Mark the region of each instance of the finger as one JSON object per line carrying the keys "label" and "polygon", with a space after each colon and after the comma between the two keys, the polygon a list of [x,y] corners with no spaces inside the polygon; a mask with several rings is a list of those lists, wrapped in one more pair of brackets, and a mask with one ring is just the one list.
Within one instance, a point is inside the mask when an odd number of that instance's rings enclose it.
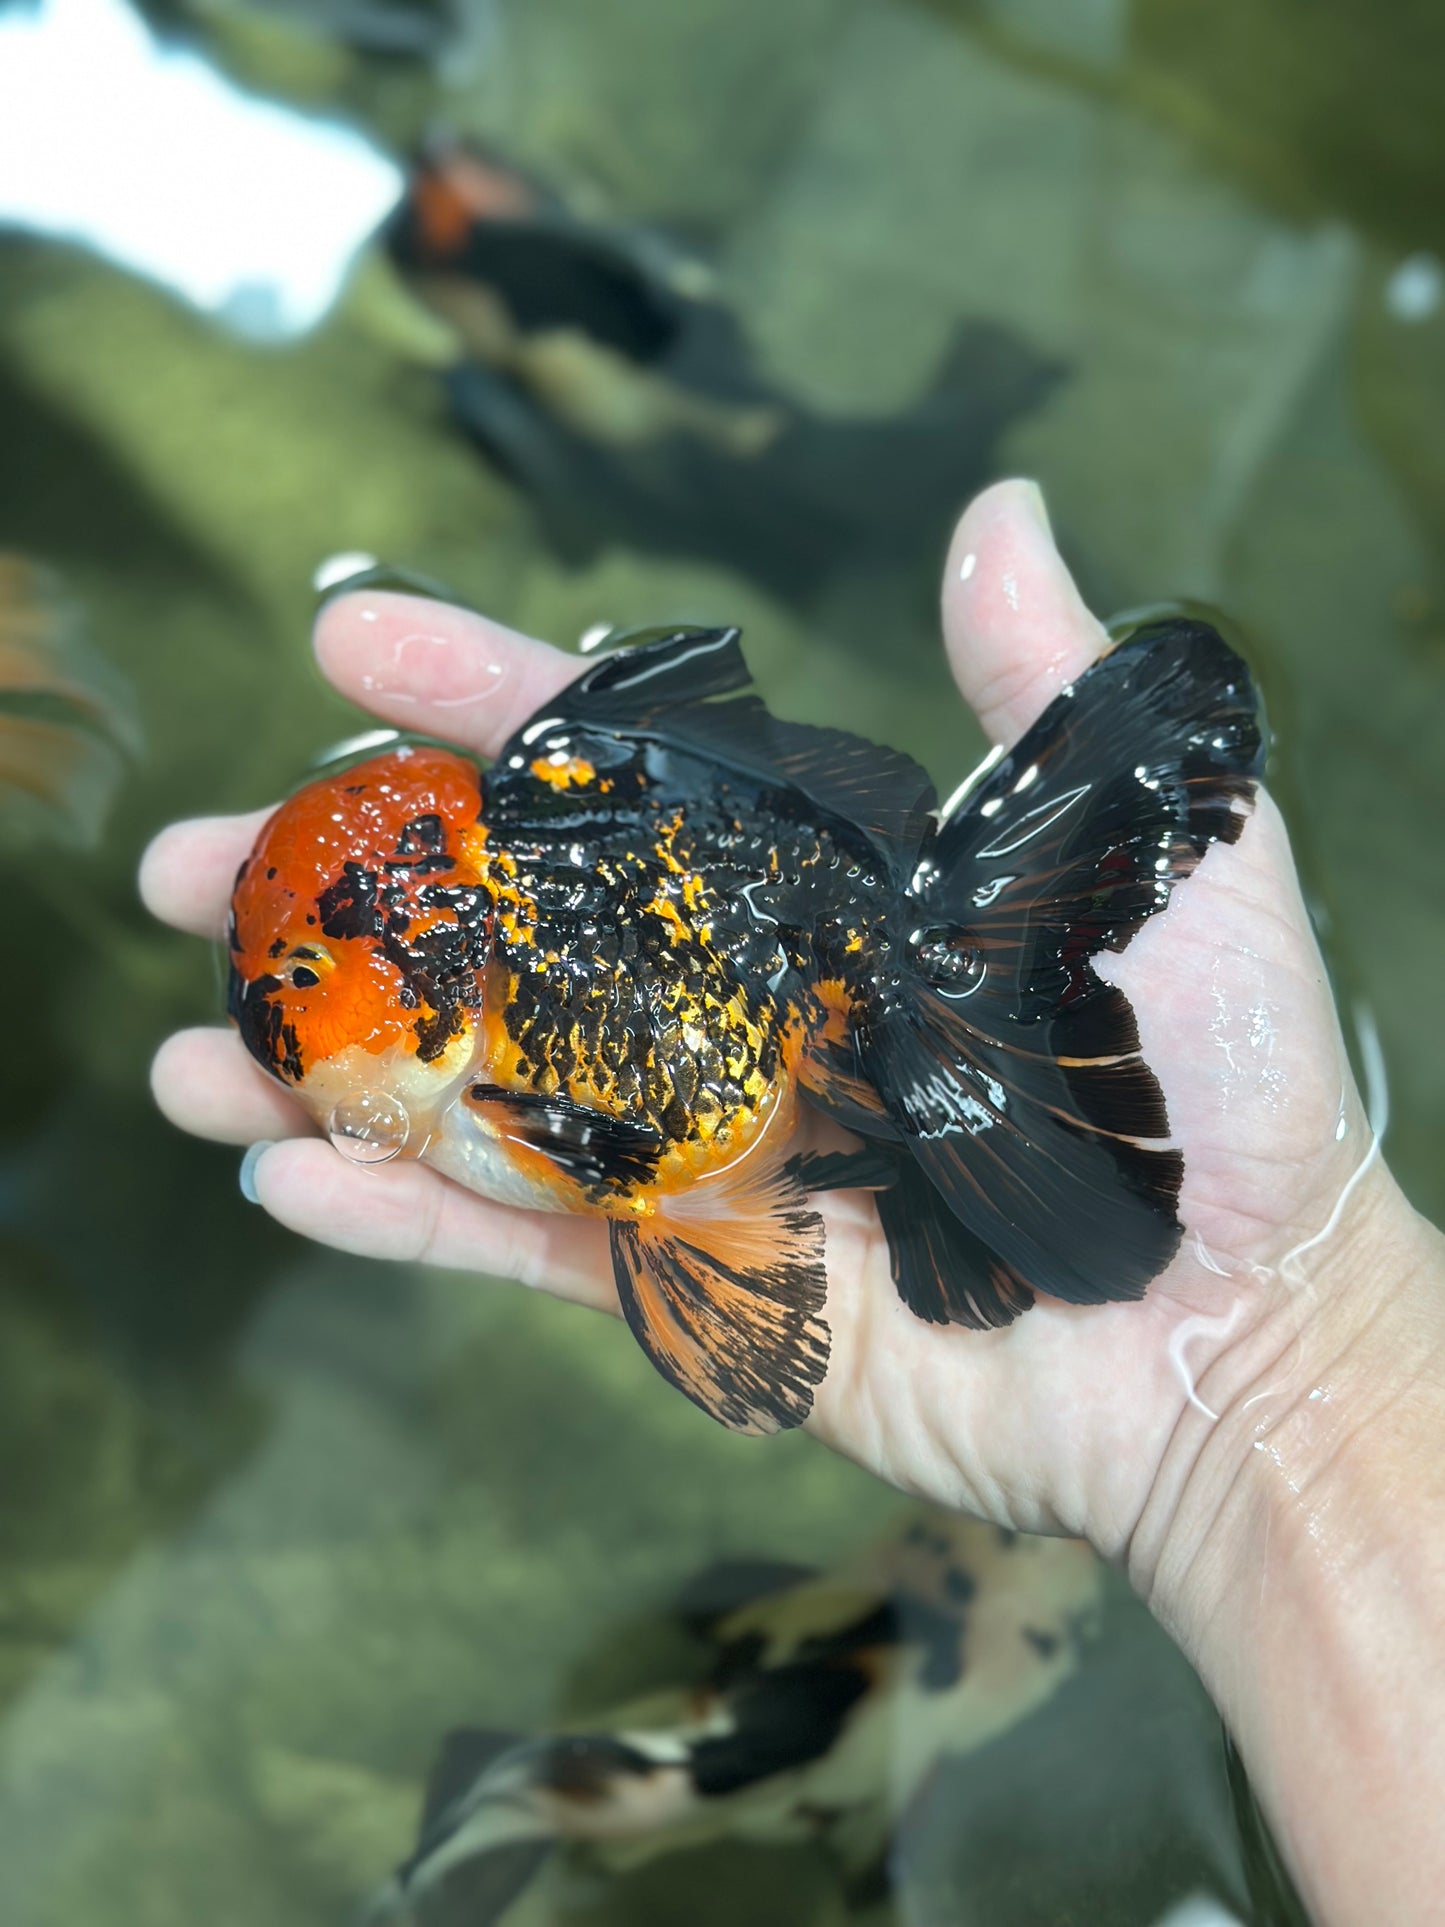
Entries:
{"label": "finger", "polygon": [[313,639],[322,671],[344,696],[402,728],[439,736],[492,756],[518,727],[581,671],[578,659],[462,608],[416,596],[366,591],[338,597],[321,610]]}
{"label": "finger", "polygon": [[171,1122],[194,1135],[224,1143],[248,1145],[260,1139],[276,1140],[312,1134],[313,1128],[302,1107],[252,1060],[235,1031],[211,1027],[179,1031],[162,1044],[152,1064],[151,1085],[158,1107]]}
{"label": "finger", "polygon": [[943,622],[947,649],[956,680],[991,740],[1010,745],[1041,713],[1051,699],[1098,656],[1108,640],[1102,626],[1085,606],[1055,546],[1041,492],[1033,482],[1015,480],[995,485],[976,498],[964,512],[951,543],[944,577]]}
{"label": "finger", "polygon": [[249,1181],[257,1201],[283,1225],[314,1240],[369,1258],[425,1263],[486,1273],[617,1313],[605,1227],[598,1220],[517,1210],[487,1202],[453,1184],[422,1164],[407,1160],[365,1170],[347,1161],[325,1142],[304,1139],[268,1145],[249,1164]]}
{"label": "finger", "polygon": [[[315,648],[323,670],[344,695],[403,727],[456,740],[490,756],[542,704],[578,674],[579,660],[471,612],[424,598],[375,592],[339,596],[322,610],[316,625]],[[141,861],[141,897],[157,917],[193,934],[221,937],[236,872],[271,811],[261,810],[244,816],[195,819],[168,827],[153,840]]]}
{"label": "finger", "polygon": [[250,852],[260,830],[273,811],[269,808],[240,815],[192,819],[168,826],[153,839],[142,856],[138,882],[142,900],[157,918],[191,934],[214,938],[224,937],[230,896],[238,869]]}

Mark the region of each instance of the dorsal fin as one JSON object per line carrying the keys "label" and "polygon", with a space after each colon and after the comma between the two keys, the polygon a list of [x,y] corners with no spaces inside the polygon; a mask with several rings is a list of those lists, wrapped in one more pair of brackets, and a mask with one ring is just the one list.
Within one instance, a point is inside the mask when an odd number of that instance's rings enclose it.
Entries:
{"label": "dorsal fin", "polygon": [[676,712],[747,688],[752,680],[740,646],[741,629],[731,624],[723,628],[661,627],[631,632],[604,655],[597,658],[576,681],[563,690],[556,701],[571,719],[639,730],[673,718]]}
{"label": "dorsal fin", "polygon": [[629,737],[650,738],[713,759],[761,781],[784,785],[805,795],[817,810],[859,827],[897,869],[910,868],[936,799],[930,777],[911,757],[845,731],[780,721],[751,689],[738,627],[661,629],[639,632],[638,640],[599,659],[524,726],[501,756],[535,756],[551,725],[581,727]]}

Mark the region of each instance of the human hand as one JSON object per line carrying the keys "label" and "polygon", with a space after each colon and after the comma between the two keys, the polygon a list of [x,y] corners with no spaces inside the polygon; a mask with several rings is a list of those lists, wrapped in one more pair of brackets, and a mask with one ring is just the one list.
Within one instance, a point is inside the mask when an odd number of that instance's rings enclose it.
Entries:
{"label": "human hand", "polygon": [[[831,1362],[809,1425],[823,1439],[903,1487],[1015,1526],[1085,1533],[1110,1554],[1125,1553],[1142,1518],[1167,1537],[1192,1460],[1179,1442],[1207,1438],[1211,1419],[1274,1375],[1296,1373],[1292,1348],[1320,1290],[1317,1256],[1345,1238],[1358,1215],[1388,1202],[1389,1184],[1375,1167],[1346,1204],[1347,1224],[1309,1251],[1370,1145],[1277,811],[1262,793],[1237,846],[1217,846],[1124,952],[1098,965],[1129,994],[1185,1160],[1183,1251],[1142,1302],[1079,1308],[1044,1299],[1008,1329],[985,1332],[923,1325],[897,1299],[871,1198],[827,1196]],[[363,1170],[337,1156],[227,1029],[176,1035],[157,1057],[154,1088],[163,1110],[182,1127],[235,1144],[270,1141],[249,1169],[256,1198],[285,1225],[344,1250],[491,1272],[616,1311],[604,1226],[593,1221],[519,1212],[483,1201],[415,1162]],[[1011,742],[1106,644],[1057,555],[1035,490],[1015,482],[987,492],[964,515],[947,563],[943,620],[955,676],[991,737]],[[486,756],[578,671],[575,659],[458,609],[395,595],[352,594],[329,605],[315,638],[323,669],[341,691],[392,723],[455,739]],[[266,814],[177,825],[157,838],[145,860],[142,889],[156,914],[197,934],[221,935],[232,880]]]}

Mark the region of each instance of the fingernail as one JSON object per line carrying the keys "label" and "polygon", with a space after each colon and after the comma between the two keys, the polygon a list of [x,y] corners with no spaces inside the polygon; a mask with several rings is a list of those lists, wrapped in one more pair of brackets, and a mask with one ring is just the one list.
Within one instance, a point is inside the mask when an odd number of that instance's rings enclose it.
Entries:
{"label": "fingernail", "polygon": [[1020,502],[1051,542],[1053,542],[1053,532],[1042,488],[1035,480],[1024,480],[1020,488]]}
{"label": "fingernail", "polygon": [[256,1204],[260,1202],[255,1183],[255,1171],[262,1157],[273,1145],[274,1141],[262,1140],[252,1144],[245,1153],[240,1167],[239,1180],[241,1192],[249,1203]]}

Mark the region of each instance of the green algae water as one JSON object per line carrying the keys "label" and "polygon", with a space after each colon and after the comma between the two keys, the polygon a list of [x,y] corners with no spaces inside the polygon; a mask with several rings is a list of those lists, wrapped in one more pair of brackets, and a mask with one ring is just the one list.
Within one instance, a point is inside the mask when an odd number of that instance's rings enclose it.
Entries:
{"label": "green algae water", "polygon": [[[777,712],[849,726],[917,754],[947,793],[984,748],[950,696],[932,606],[952,503],[992,474],[1039,476],[1066,556],[1098,609],[1193,597],[1227,610],[1261,666],[1280,743],[1278,777],[1346,998],[1374,1012],[1391,1090],[1390,1162],[1421,1209],[1445,1215],[1445,1046],[1433,1024],[1445,899],[1437,826],[1445,800],[1445,139],[1429,83],[1445,53],[1439,10],[1338,0],[1295,18],[1235,0],[694,0],[478,0],[412,8],[169,3],[148,17],[248,95],[349,126],[399,160],[440,127],[473,143],[581,230],[627,235],[658,286],[703,294],[734,331],[681,394],[614,362],[546,366],[376,241],[318,324],[258,339],[254,308],[217,315],[71,240],[0,226],[0,549],[46,565],[126,699],[119,783],[90,845],[0,834],[0,975],[9,1022],[0,1128],[0,1844],[6,1921],[18,1927],[286,1927],[348,1921],[412,1841],[422,1784],[444,1730],[463,1723],[525,1732],[678,1676],[663,1609],[694,1572],[725,1554],[835,1563],[900,1510],[895,1495],[798,1437],[761,1447],[726,1436],[657,1382],[623,1327],[474,1277],[345,1259],[293,1241],[241,1198],[236,1154],[180,1137],[152,1109],[146,1065],[168,1030],[218,1017],[221,978],[201,946],[151,925],[133,892],[138,851],[163,821],[271,798],[365,721],[322,686],[305,643],[326,558],[375,557],[419,571],[515,626],[569,645],[600,624],[739,620],[761,685]],[[879,1921],[1147,1927],[1206,1895],[1243,1921],[1289,1919],[1240,1812],[1218,1724],[1184,1663],[1116,1587],[1098,1646],[1048,1705],[984,1752],[942,1767],[907,1823]],[[840,1923],[855,1916],[825,1862],[805,1850],[732,1842],[693,1847],[620,1874],[556,1866],[505,1923]],[[484,390],[449,381],[460,347],[492,368]],[[775,538],[781,524],[810,531],[806,570]]]}

